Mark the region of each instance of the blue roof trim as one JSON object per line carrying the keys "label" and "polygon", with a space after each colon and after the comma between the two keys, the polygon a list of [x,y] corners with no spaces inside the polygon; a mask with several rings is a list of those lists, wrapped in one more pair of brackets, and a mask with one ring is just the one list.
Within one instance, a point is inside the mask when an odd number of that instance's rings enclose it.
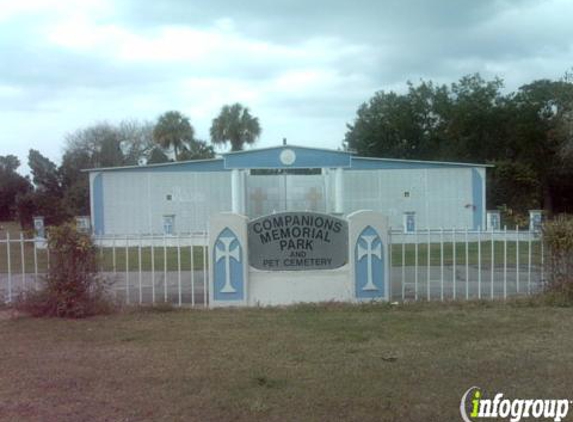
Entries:
{"label": "blue roof trim", "polygon": [[[351,154],[348,152],[300,147],[287,145],[283,146],[257,150],[243,151],[231,153],[224,155],[226,169],[280,169],[319,168],[328,168],[337,167],[350,168]],[[295,153],[296,157],[294,161],[291,165],[287,165],[281,162],[280,156],[283,151],[288,149]]]}
{"label": "blue roof trim", "polygon": [[[290,145],[225,153],[222,158],[154,164],[143,166],[115,167],[83,170],[89,172],[99,171],[148,172],[204,172],[227,171],[233,169],[287,169],[316,168],[342,168],[358,170],[381,169],[418,169],[441,168],[470,168],[493,167],[492,165],[481,164],[446,162],[362,157],[353,156],[353,152],[331,150]],[[292,150],[296,157],[293,163],[289,165],[283,163],[280,158],[282,152],[287,149]]]}
{"label": "blue roof trim", "polygon": [[227,171],[224,167],[224,160],[221,158],[218,159],[177,162],[164,163],[141,166],[118,167],[94,169],[84,170],[90,172],[99,171],[143,172],[184,172],[191,171],[198,172]]}
{"label": "blue roof trim", "polygon": [[351,170],[358,170],[389,169],[427,169],[432,168],[477,167],[492,167],[491,165],[467,163],[445,162],[422,161],[412,160],[388,159],[380,158],[358,157],[352,157],[351,164]]}

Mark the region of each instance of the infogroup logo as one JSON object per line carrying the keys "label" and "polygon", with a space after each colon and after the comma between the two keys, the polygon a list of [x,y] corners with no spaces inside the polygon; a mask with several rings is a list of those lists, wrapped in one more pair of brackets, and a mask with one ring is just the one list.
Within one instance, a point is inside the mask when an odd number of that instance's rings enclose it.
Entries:
{"label": "infogroup logo", "polygon": [[460,404],[460,412],[464,422],[474,422],[484,418],[497,418],[497,420],[502,420],[506,419],[512,422],[518,422],[523,419],[542,420],[552,420],[555,422],[561,422],[568,414],[570,405],[573,401],[566,399],[512,399],[504,398],[504,393],[497,393],[493,395],[493,399],[484,398],[482,390],[478,386],[473,386],[466,391],[462,397]]}

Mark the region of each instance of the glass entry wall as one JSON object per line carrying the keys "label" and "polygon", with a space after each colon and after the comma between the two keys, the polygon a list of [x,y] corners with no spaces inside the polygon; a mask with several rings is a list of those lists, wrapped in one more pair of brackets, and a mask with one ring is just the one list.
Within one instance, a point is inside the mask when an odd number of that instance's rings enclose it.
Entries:
{"label": "glass entry wall", "polygon": [[327,176],[323,175],[320,169],[308,169],[296,170],[253,170],[247,175],[246,192],[246,205],[247,215],[252,218],[277,212],[290,211],[310,211],[327,212],[327,198],[328,194],[327,183]]}

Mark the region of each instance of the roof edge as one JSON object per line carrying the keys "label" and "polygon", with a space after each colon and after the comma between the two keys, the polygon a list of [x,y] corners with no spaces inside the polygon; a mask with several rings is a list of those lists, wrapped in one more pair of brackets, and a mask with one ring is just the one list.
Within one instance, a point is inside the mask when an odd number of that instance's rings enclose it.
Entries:
{"label": "roof edge", "polygon": [[103,171],[118,170],[139,169],[152,168],[163,167],[167,167],[184,164],[192,163],[211,162],[220,161],[225,160],[221,157],[217,157],[219,158],[206,159],[190,160],[170,162],[162,163],[158,163],[142,165],[123,166],[115,167],[107,167],[84,169],[79,170],[82,172],[92,172]]}
{"label": "roof edge", "polygon": [[249,149],[249,150],[234,151],[230,151],[225,153],[220,154],[224,156],[229,155],[235,155],[254,152],[272,150],[286,148],[296,148],[310,150],[321,151],[325,151],[331,153],[335,153],[352,155],[356,153],[349,151],[342,151],[331,149],[305,146],[290,144],[286,145],[281,145],[269,147]]}
{"label": "roof edge", "polygon": [[353,160],[357,159],[362,160],[380,161],[389,162],[395,162],[414,163],[429,164],[448,165],[452,166],[475,167],[490,167],[492,168],[496,166],[492,164],[466,163],[462,162],[435,161],[425,160],[398,159],[394,158],[367,157],[358,156],[354,156],[350,158]]}

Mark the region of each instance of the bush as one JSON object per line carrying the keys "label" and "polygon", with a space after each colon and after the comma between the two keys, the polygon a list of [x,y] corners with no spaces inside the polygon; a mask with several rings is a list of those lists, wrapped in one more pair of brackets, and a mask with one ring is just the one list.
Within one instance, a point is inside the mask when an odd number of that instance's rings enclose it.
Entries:
{"label": "bush", "polygon": [[96,269],[96,249],[89,235],[78,231],[73,223],[67,223],[58,227],[51,227],[49,231],[48,242],[51,263],[49,273],[45,278],[41,289],[27,292],[18,300],[16,307],[35,316],[63,317],[68,318],[81,318],[97,314],[108,313],[113,309],[111,300],[106,296],[105,281],[97,276]]}
{"label": "bush", "polygon": [[546,245],[548,253],[547,264],[548,290],[553,294],[562,295],[564,300],[573,301],[573,217],[562,215],[551,221],[545,223],[543,230],[544,241]]}

